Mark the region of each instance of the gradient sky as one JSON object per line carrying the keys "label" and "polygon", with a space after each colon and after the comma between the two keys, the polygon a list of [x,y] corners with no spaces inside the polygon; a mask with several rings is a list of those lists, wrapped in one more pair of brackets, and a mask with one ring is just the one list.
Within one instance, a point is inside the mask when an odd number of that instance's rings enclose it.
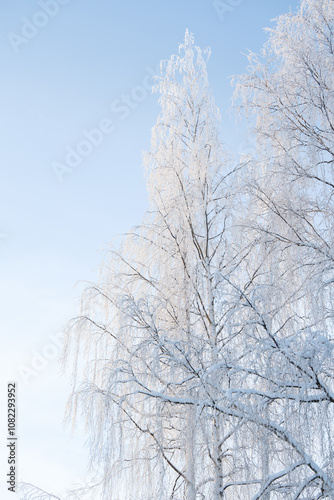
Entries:
{"label": "gradient sky", "polygon": [[[87,452],[84,447],[85,438],[80,428],[71,438],[69,429],[63,430],[62,421],[69,385],[65,378],[60,376],[57,361],[60,349],[54,336],[62,331],[68,320],[77,314],[79,295],[84,285],[78,281],[96,281],[103,250],[115,236],[140,223],[147,207],[145,184],[141,162],[142,152],[149,149],[150,132],[158,114],[157,95],[150,95],[151,74],[157,71],[159,62],[177,52],[186,28],[195,34],[195,43],[203,48],[211,46],[212,54],[208,66],[209,77],[217,104],[222,112],[222,138],[236,151],[242,149],[243,136],[235,129],[235,118],[230,110],[232,92],[229,76],[244,72],[247,64],[245,55],[248,49],[258,53],[266,38],[263,28],[272,25],[271,20],[281,13],[296,9],[298,0],[220,0],[230,8],[219,16],[212,0],[96,0],[60,0],[53,15],[39,13],[46,1],[4,0],[0,4],[0,49],[2,65],[0,103],[1,110],[0,259],[1,340],[0,347],[1,393],[0,432],[0,497],[13,499],[13,494],[7,494],[5,484],[8,466],[5,447],[6,431],[6,389],[8,380],[15,380],[19,385],[18,400],[18,478],[60,494],[65,488],[86,479]],[[54,168],[55,162],[65,164],[66,153],[76,148],[89,132],[102,124],[108,131],[74,169],[57,178]],[[119,108],[121,100],[128,103]],[[30,27],[33,20],[38,28]]]}

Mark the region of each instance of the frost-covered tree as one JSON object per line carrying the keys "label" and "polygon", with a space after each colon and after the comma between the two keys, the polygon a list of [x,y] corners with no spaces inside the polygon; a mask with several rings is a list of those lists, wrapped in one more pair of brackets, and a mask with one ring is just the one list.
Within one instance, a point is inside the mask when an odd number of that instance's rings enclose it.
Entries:
{"label": "frost-covered tree", "polygon": [[234,167],[218,138],[219,115],[209,88],[206,69],[207,54],[194,45],[193,37],[188,31],[179,53],[164,64],[154,90],[160,94],[161,112],[153,129],[151,151],[144,156],[151,207],[142,224],[126,236],[120,246],[107,252],[99,283],[88,288],[83,297],[81,314],[68,330],[64,360],[74,365],[74,386],[67,414],[75,419],[78,410],[86,417],[92,463],[97,467],[103,499],[169,499],[316,500],[334,498],[333,403],[333,243],[334,215],[333,40],[334,0],[303,0],[297,13],[279,16],[260,57],[250,53],[250,71],[237,81],[237,93],[242,99],[242,106],[255,115],[256,154],[250,163]]}
{"label": "frost-covered tree", "polygon": [[178,56],[173,56],[162,68],[162,76],[158,79],[154,90],[160,93],[161,113],[153,130],[151,152],[144,156],[151,207],[141,226],[128,234],[118,250],[111,249],[104,264],[99,284],[89,287],[83,299],[82,315],[75,320],[68,333],[64,358],[72,364],[74,355],[74,391],[69,404],[69,412],[74,418],[78,408],[85,415],[90,438],[91,458],[100,468],[104,498],[110,499],[226,499],[232,485],[239,485],[247,464],[233,453],[247,423],[241,415],[225,407],[226,395],[235,376],[229,365],[239,357],[240,327],[231,322],[240,298],[233,281],[250,248],[237,245],[238,229],[233,226],[233,214],[236,209],[238,167],[233,169],[219,139],[218,130],[219,116],[208,82],[206,68],[207,53],[195,46],[192,35],[187,31]]}
{"label": "frost-covered tree", "polygon": [[334,395],[333,388],[334,367],[333,362],[333,261],[334,207],[333,202],[334,120],[334,56],[333,51],[334,1],[303,0],[297,14],[280,15],[260,56],[249,54],[250,71],[237,81],[237,95],[242,97],[242,106],[255,115],[255,131],[258,148],[248,186],[254,209],[251,217],[245,222],[257,243],[258,253],[267,263],[260,268],[261,273],[245,293],[245,306],[255,326],[251,329],[248,321],[249,336],[254,338],[254,359],[245,356],[242,369],[247,374],[253,374],[249,389],[242,389],[239,393],[249,417],[257,419],[257,427],[266,427],[269,432],[266,471],[260,487],[254,498],[329,499],[334,497],[333,412]]}
{"label": "frost-covered tree", "polygon": [[89,484],[79,487],[78,486],[66,492],[66,497],[61,497],[55,494],[46,491],[30,483],[20,482],[17,486],[17,495],[20,500],[88,500],[92,499],[95,493],[94,489],[95,490],[98,485],[96,484],[89,485]]}

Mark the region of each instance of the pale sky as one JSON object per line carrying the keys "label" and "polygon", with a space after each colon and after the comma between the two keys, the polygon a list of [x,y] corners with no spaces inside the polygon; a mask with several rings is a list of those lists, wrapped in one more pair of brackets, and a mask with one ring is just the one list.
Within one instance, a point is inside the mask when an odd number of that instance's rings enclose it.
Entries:
{"label": "pale sky", "polygon": [[[69,487],[85,481],[88,456],[82,428],[72,436],[62,425],[65,403],[71,388],[66,378],[60,376],[57,358],[60,353],[59,335],[68,321],[78,313],[78,302],[83,285],[80,281],[96,281],[103,250],[115,237],[141,222],[147,203],[141,160],[142,152],[149,149],[150,133],[158,115],[157,96],[150,93],[151,74],[156,72],[160,61],[177,52],[186,28],[195,34],[195,43],[203,48],[211,46],[212,54],[208,66],[209,79],[222,116],[222,138],[237,152],[242,149],[243,136],[236,131],[234,114],[229,111],[232,93],[229,76],[245,72],[247,49],[258,52],[266,38],[262,28],[272,26],[271,19],[298,6],[297,0],[221,0],[216,3],[210,0],[131,0],[124,2],[109,0],[17,0],[13,3],[7,0],[0,3],[0,38],[2,90],[0,94],[1,174],[0,258],[1,340],[0,486],[1,499],[13,499],[15,495],[7,492],[6,405],[7,382],[13,380],[18,384],[17,406],[18,410],[18,480],[29,482],[60,495]],[[87,137],[92,143],[87,150]]]}

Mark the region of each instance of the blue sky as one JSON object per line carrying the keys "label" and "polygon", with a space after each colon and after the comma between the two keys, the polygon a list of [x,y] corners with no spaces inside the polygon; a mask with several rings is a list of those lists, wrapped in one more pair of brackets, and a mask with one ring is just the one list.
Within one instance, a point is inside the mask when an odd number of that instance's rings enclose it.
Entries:
{"label": "blue sky", "polygon": [[[0,3],[0,50],[2,63],[0,100],[1,112],[0,130],[1,138],[0,230],[1,368],[2,395],[9,379],[19,383],[19,451],[18,478],[60,492],[73,481],[85,480],[86,453],[81,430],[71,439],[68,430],[64,431],[61,422],[69,387],[65,379],[60,377],[56,358],[60,351],[55,337],[78,311],[78,301],[83,285],[74,286],[81,280],[96,280],[103,249],[119,234],[140,223],[147,205],[141,158],[142,152],[149,149],[150,132],[158,114],[157,95],[150,95],[151,73],[155,72],[161,59],[167,59],[176,52],[187,28],[194,33],[196,44],[204,48],[210,45],[212,53],[208,66],[209,77],[217,104],[222,112],[222,138],[237,151],[244,138],[235,128],[235,119],[230,111],[231,95],[230,76],[244,72],[247,62],[244,55],[248,49],[258,53],[266,38],[262,28],[273,25],[270,20],[281,13],[297,9],[297,0],[221,0],[219,13],[212,0],[131,0],[124,2],[101,0],[50,0],[49,13],[45,13],[47,1],[5,0]],[[76,167],[60,176],[55,173],[55,164],[65,164],[66,153],[78,149],[85,154]],[[4,479],[7,468],[3,447],[0,452],[1,498],[6,498]],[[87,152],[81,142],[93,133],[96,144]],[[2,437],[5,418],[5,400],[1,400]],[[106,131],[102,133],[91,132],[101,126]]]}

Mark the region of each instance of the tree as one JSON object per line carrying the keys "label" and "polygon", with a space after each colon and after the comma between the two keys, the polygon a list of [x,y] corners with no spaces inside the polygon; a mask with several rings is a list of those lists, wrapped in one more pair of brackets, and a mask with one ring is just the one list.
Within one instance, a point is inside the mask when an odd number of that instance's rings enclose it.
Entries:
{"label": "tree", "polygon": [[120,246],[111,248],[105,258],[99,283],[90,285],[83,294],[81,315],[73,321],[67,333],[63,362],[73,365],[73,393],[69,400],[68,414],[74,421],[79,410],[86,418],[92,464],[97,467],[97,486],[105,499],[266,500],[328,500],[334,498],[333,387],[333,254],[334,214],[333,197],[334,113],[333,38],[334,0],[303,0],[297,13],[279,17],[260,56],[249,54],[250,71],[237,80],[236,96],[242,99],[241,107],[255,116],[254,136],[258,148],[253,157],[235,165],[219,139],[219,115],[207,80],[206,63],[208,52],[196,47],[188,30],[179,53],[164,64],[154,90],[160,93],[161,112],[152,133],[151,151],[144,157],[151,206],[141,226],[126,235]]}
{"label": "tree", "polygon": [[238,231],[232,225],[236,201],[236,178],[239,167],[233,169],[218,137],[219,114],[212,97],[207,78],[205,55],[194,43],[192,35],[187,31],[184,44],[180,46],[181,55],[171,57],[155,87],[160,94],[161,113],[153,130],[151,151],[145,158],[151,208],[142,225],[127,235],[120,250],[111,249],[103,269],[100,284],[89,287],[83,301],[83,313],[74,322],[68,333],[65,360],[74,349],[76,373],[74,379],[82,382],[75,388],[70,404],[70,411],[75,417],[77,407],[81,407],[89,428],[92,460],[101,466],[104,497],[109,499],[208,498],[225,498],[226,484],[240,470],[231,452],[235,434],[243,425],[238,416],[221,409],[233,376],[227,370],[228,360],[238,342],[238,331],[232,332],[228,319],[235,307],[235,288],[229,283],[244,259],[243,251],[233,243]]}
{"label": "tree", "polygon": [[[59,496],[52,493],[48,492],[30,483],[20,482],[17,486],[17,493],[21,500],[62,500]],[[87,485],[70,490],[66,491],[66,500],[86,500],[91,499],[94,494],[94,489],[97,485],[91,485],[87,484]]]}
{"label": "tree", "polygon": [[[260,58],[251,52],[249,73],[238,79],[236,92],[242,99],[242,107],[256,115],[255,132],[258,148],[249,188],[256,210],[247,226],[251,225],[263,254],[267,253],[268,266],[261,281],[267,284],[269,294],[265,297],[257,295],[256,300],[249,300],[259,282],[254,283],[247,293],[248,307],[257,326],[257,355],[252,364],[246,360],[245,372],[249,373],[249,366],[258,382],[253,386],[252,398],[256,393],[258,422],[269,429],[272,452],[269,458],[269,469],[256,498],[307,498],[318,499],[333,498],[334,489],[333,432],[333,233],[334,224],[333,187],[334,132],[333,123],[333,35],[334,5],[333,1],[303,0],[297,13],[279,16],[275,27],[269,31],[269,38]],[[266,408],[267,414],[261,423],[260,406]],[[270,372],[265,370],[266,363],[270,363]],[[277,447],[284,442],[284,449]]]}

